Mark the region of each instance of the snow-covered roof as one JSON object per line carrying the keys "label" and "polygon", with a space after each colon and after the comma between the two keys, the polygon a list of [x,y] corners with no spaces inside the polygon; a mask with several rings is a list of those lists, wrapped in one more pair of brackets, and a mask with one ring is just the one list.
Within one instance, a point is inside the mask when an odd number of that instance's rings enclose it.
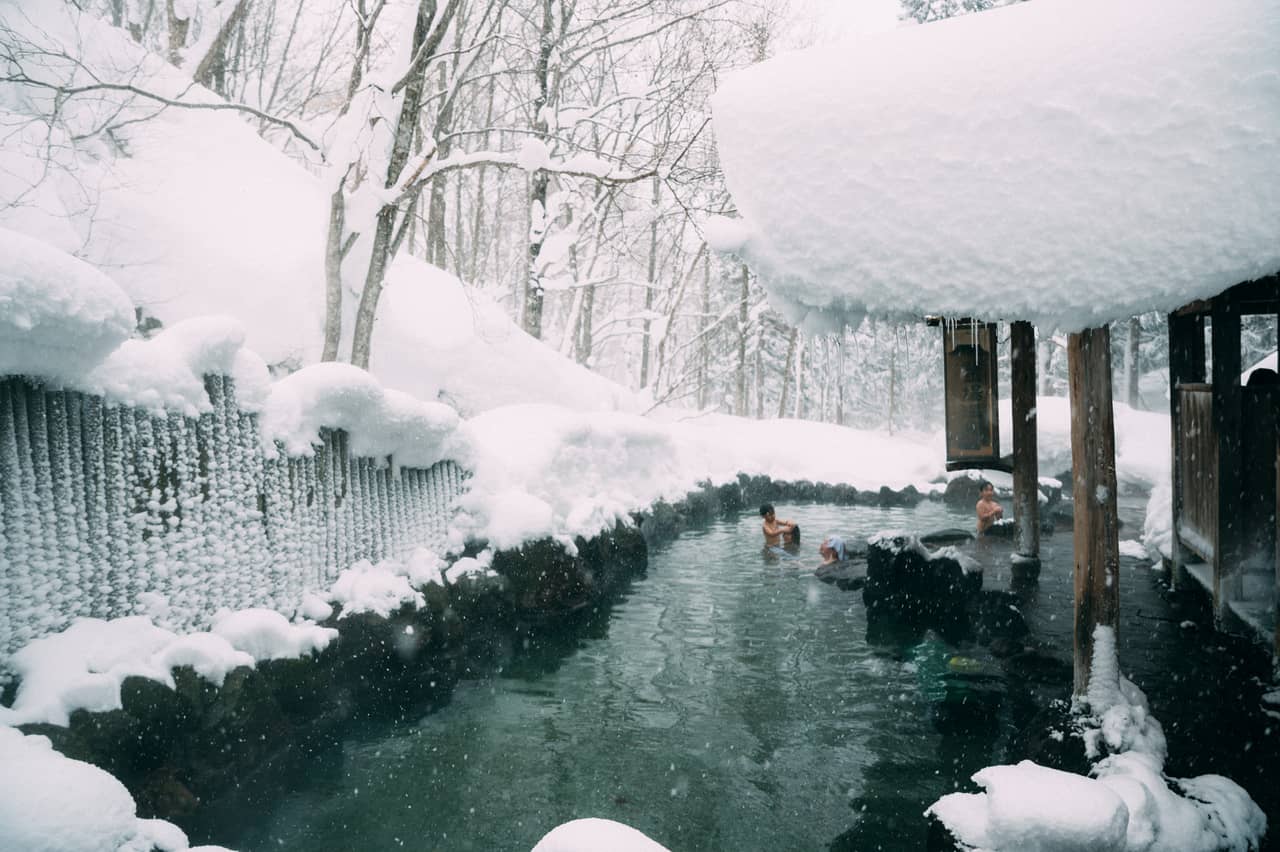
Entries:
{"label": "snow-covered roof", "polygon": [[728,186],[743,221],[735,228],[721,222],[708,233],[715,247],[740,254],[760,274],[778,306],[816,330],[869,313],[893,316],[930,314],[1025,320],[1070,331],[1148,310],[1168,310],[1280,269],[1280,4],[1266,0],[1034,0],[1012,6],[778,57],[729,76],[713,99],[714,123]]}

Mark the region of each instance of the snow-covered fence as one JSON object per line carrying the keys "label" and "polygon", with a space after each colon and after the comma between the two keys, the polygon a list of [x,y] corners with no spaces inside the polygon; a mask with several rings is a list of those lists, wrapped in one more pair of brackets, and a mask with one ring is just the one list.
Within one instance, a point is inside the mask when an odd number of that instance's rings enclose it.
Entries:
{"label": "snow-covered fence", "polygon": [[289,613],[307,589],[328,586],[353,560],[403,556],[417,545],[442,549],[451,508],[462,488],[463,471],[446,460],[427,469],[393,468],[384,460],[353,456],[344,431],[325,431],[312,456],[267,455],[260,439],[257,415],[238,409],[231,379],[210,375],[205,384],[212,410],[196,417],[105,404],[100,396],[46,388],[21,378],[0,377],[0,658],[36,637],[61,629],[77,616],[113,617],[151,610],[175,630],[202,625],[218,608],[272,607]]}

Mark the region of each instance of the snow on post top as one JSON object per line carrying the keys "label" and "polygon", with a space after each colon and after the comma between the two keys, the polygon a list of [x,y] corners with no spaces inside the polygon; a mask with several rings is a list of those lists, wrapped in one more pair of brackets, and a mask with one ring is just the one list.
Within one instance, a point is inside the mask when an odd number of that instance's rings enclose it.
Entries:
{"label": "snow on post top", "polygon": [[716,135],[729,189],[744,220],[730,246],[761,275],[777,306],[812,329],[861,318],[863,313],[902,317],[926,314],[1029,321],[1051,328],[1077,330],[1147,310],[1168,310],[1280,269],[1280,5],[1266,0],[1035,0],[1031,2],[778,57],[727,77],[712,101]]}
{"label": "snow on post top", "polygon": [[127,296],[111,279],[91,266],[39,240],[0,227],[0,375],[35,375],[57,379],[72,379],[95,364],[129,337],[134,325],[133,307]]}

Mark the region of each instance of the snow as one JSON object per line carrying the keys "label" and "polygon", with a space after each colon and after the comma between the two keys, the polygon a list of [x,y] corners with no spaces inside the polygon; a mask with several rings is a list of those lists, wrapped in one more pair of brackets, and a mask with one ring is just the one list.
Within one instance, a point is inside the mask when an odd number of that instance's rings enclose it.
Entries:
{"label": "snow", "polygon": [[245,332],[240,321],[228,316],[209,316],[183,320],[163,330],[150,340],[135,339],[126,341],[77,384],[89,392],[103,395],[110,403],[142,408],[156,412],[175,411],[193,417],[212,409],[204,383],[205,375],[225,375],[234,378],[237,403],[246,411],[258,411],[265,400],[270,384],[267,366],[257,354],[244,348]]}
{"label": "snow", "polygon": [[1267,0],[1228,0],[1206,6],[1193,0],[1040,0],[777,57],[725,77],[712,102],[715,130],[726,181],[748,235],[738,252],[760,274],[776,307],[807,326],[859,321],[864,313],[894,317],[925,315],[1029,320],[1047,329],[1076,330],[1150,310],[1167,310],[1279,270],[1280,169],[1280,8]]}
{"label": "snow", "polygon": [[[179,828],[163,820],[136,818],[136,805],[126,788],[108,773],[92,765],[67,758],[53,750],[50,741],[44,736],[27,736],[12,728],[0,726],[0,764],[6,768],[0,775],[0,849],[27,852],[152,852],[182,852],[189,849],[187,837]],[[201,846],[191,852],[218,852],[222,847]]]}
{"label": "snow", "polygon": [[377,458],[391,455],[395,465],[428,468],[443,458],[444,439],[458,426],[458,414],[449,406],[434,402],[423,402],[404,393],[383,387],[373,375],[349,364],[329,362],[309,366],[274,383],[264,406],[261,421],[262,437],[271,456],[278,440],[290,455],[309,455],[321,441],[321,428],[346,430],[351,439],[350,449],[355,455]]}
{"label": "snow", "polygon": [[535,846],[531,852],[595,852],[606,849],[612,852],[667,852],[666,848],[649,838],[641,832],[622,823],[600,818],[585,818],[564,823],[546,834]]}
{"label": "snow", "polygon": [[1164,477],[1151,492],[1145,512],[1142,542],[1145,547],[1167,558],[1172,558],[1173,533],[1172,528],[1172,480],[1167,472]]}
{"label": "snow", "polygon": [[257,661],[304,657],[323,650],[338,636],[338,631],[331,628],[323,628],[307,622],[292,624],[281,614],[272,610],[254,608],[216,616],[210,633],[226,640],[231,646],[250,655],[251,659]]}
{"label": "snow", "polygon": [[947,794],[927,810],[945,824],[955,837],[970,848],[1000,852],[1019,850],[1114,850],[1120,852],[1206,852],[1257,849],[1266,830],[1266,815],[1237,783],[1212,773],[1191,779],[1167,779],[1163,772],[1167,746],[1159,721],[1150,715],[1146,698],[1139,688],[1121,675],[1113,628],[1100,625],[1095,629],[1090,679],[1077,724],[1092,762],[1091,778],[1065,773],[1025,761],[1013,766],[986,767],[972,777],[986,792]]}
{"label": "snow", "polygon": [[36,375],[56,379],[76,378],[128,338],[134,326],[133,308],[127,296],[111,279],[93,267],[41,241],[0,227],[0,307],[0,375]]}
{"label": "snow", "polygon": [[370,612],[382,617],[388,617],[408,603],[416,609],[425,605],[425,598],[411,584],[405,572],[401,572],[402,563],[384,561],[375,566],[367,560],[361,560],[341,574],[329,592],[329,600],[341,605],[340,619],[356,613]]}
{"label": "snow", "polygon": [[1136,559],[1147,560],[1149,557],[1146,547],[1142,542],[1130,539],[1119,542],[1119,555]]}
{"label": "snow", "polygon": [[302,656],[323,649],[338,633],[309,624],[291,624],[275,611],[256,609],[220,615],[211,632],[180,635],[156,626],[148,616],[131,616],[109,620],[81,618],[62,631],[33,641],[11,655],[8,663],[21,679],[12,707],[0,707],[0,726],[42,723],[67,726],[74,710],[102,712],[121,708],[121,686],[125,678],[138,675],[173,687],[172,668],[186,665],[217,686],[231,670],[263,660]]}

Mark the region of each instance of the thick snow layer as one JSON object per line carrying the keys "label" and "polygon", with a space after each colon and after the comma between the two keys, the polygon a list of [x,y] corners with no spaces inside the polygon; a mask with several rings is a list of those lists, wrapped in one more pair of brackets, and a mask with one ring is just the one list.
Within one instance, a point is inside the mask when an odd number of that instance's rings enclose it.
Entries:
{"label": "thick snow layer", "polygon": [[330,362],[312,365],[274,383],[261,416],[262,440],[270,443],[269,452],[274,452],[274,442],[278,441],[293,455],[311,454],[313,446],[320,443],[321,428],[344,429],[350,436],[352,453],[373,458],[391,456],[396,465],[427,468],[444,458],[443,442],[458,426],[458,414],[449,406],[435,402],[423,402],[404,393],[383,387],[372,374],[348,364]]}
{"label": "thick snow layer", "polygon": [[546,834],[535,846],[531,852],[598,852],[603,849],[612,852],[669,852],[666,848],[649,838],[641,832],[624,824],[601,818],[585,818],[564,823]]}
{"label": "thick snow layer", "polygon": [[1071,331],[1146,311],[1167,310],[1280,269],[1280,19],[1280,6],[1269,0],[1125,0],[1040,0],[778,57],[726,77],[712,102],[716,134],[727,183],[748,234],[728,239],[760,274],[778,306],[814,328],[871,314],[1019,319]]}
{"label": "thick snow layer", "polygon": [[109,620],[82,618],[63,631],[31,642],[10,656],[9,665],[21,679],[12,707],[0,707],[0,726],[43,722],[65,726],[76,709],[100,712],[121,708],[121,685],[128,676],[140,676],[173,686],[172,668],[188,665],[204,678],[220,686],[228,672],[240,666],[253,666],[255,661],[301,656],[323,649],[338,633],[309,623],[290,624],[282,615],[270,610],[248,610],[217,616],[212,632],[179,635],[154,625],[148,616],[133,616]]}
{"label": "thick snow layer", "polygon": [[235,382],[236,402],[245,410],[256,411],[260,409],[268,393],[270,378],[265,362],[255,353],[243,347],[245,336],[242,324],[232,317],[209,316],[180,321],[148,340],[135,339],[126,341],[77,384],[90,392],[103,395],[109,402],[160,411],[177,411],[188,416],[196,416],[212,408],[203,382],[206,375],[229,375]]}
{"label": "thick snow layer", "polygon": [[54,751],[49,740],[42,736],[25,736],[15,729],[0,726],[0,808],[0,849],[27,852],[163,852],[229,852],[221,847],[207,846],[190,849],[185,832],[164,820],[136,818],[136,805],[126,788],[110,774],[92,765],[68,758]]}
{"label": "thick snow layer", "polygon": [[127,296],[113,281],[93,267],[41,241],[0,227],[0,375],[34,375],[56,379],[77,378],[128,338],[134,326],[133,308]]}
{"label": "thick snow layer", "polygon": [[1172,482],[1168,473],[1152,491],[1146,509],[1142,539],[1142,543],[1150,550],[1158,553],[1165,558],[1172,558],[1173,533],[1172,528]]}

